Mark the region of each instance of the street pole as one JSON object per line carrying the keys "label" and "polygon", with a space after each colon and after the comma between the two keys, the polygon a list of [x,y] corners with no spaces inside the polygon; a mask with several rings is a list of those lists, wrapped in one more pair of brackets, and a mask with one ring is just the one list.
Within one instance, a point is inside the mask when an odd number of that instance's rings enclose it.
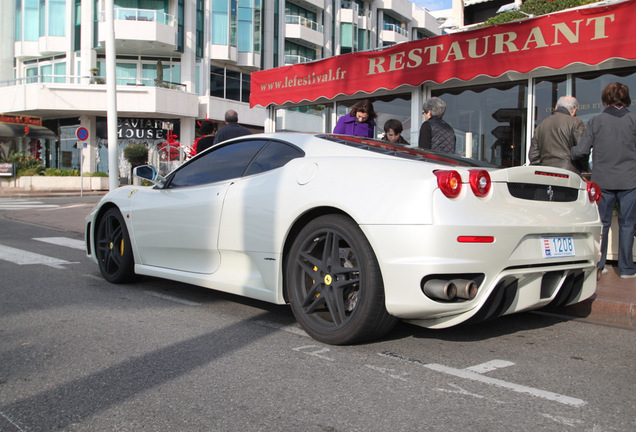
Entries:
{"label": "street pole", "polygon": [[107,95],[107,125],[108,147],[109,185],[109,190],[111,191],[117,188],[119,184],[118,150],[117,123],[116,78],[116,58],[115,45],[114,22],[114,0],[105,0],[106,55],[106,73]]}

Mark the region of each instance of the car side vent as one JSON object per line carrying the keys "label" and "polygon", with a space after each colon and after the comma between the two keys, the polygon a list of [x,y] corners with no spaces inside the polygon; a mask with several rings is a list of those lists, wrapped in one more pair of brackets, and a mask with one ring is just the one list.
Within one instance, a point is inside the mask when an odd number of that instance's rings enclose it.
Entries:
{"label": "car side vent", "polygon": [[528,200],[541,201],[566,202],[572,202],[578,199],[579,190],[578,189],[549,185],[530,184],[520,183],[508,183],[508,188],[511,195],[516,198]]}

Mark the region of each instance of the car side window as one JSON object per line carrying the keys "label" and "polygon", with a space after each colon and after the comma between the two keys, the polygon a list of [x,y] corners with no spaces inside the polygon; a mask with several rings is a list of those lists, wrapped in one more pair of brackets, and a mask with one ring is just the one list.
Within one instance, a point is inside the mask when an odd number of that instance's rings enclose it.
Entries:
{"label": "car side window", "polygon": [[260,173],[281,167],[291,160],[296,158],[303,157],[304,153],[297,148],[282,142],[275,141],[271,141],[266,147],[259,152],[247,169],[244,174],[244,176]]}
{"label": "car side window", "polygon": [[176,171],[170,179],[168,187],[172,188],[194,186],[232,179],[240,177],[249,163],[260,149],[269,141],[266,140],[244,140],[246,141],[235,142],[215,148],[199,157],[193,159]]}

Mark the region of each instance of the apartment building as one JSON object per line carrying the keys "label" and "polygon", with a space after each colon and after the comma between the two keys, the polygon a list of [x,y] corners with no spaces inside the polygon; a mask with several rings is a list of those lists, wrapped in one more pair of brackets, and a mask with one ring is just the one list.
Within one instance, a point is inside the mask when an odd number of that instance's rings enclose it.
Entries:
{"label": "apartment building", "polygon": [[[106,81],[108,31],[114,30],[114,44],[120,177],[127,178],[129,169],[120,149],[132,143],[144,143],[150,148],[151,161],[167,170],[183,159],[197,138],[199,121],[208,118],[222,126],[225,111],[232,108],[239,113],[239,122],[255,132],[263,131],[267,116],[267,109],[249,106],[251,73],[258,70],[309,62],[336,55],[374,49],[440,34],[439,23],[428,11],[406,0],[111,0],[13,0],[0,3],[0,160],[18,151],[41,157],[47,167],[66,168],[108,172],[107,129],[108,95]],[[79,126],[87,129],[89,137],[82,143],[75,134]],[[176,143],[181,145],[179,153],[161,150]],[[113,4],[112,21],[106,21],[109,4]]]}

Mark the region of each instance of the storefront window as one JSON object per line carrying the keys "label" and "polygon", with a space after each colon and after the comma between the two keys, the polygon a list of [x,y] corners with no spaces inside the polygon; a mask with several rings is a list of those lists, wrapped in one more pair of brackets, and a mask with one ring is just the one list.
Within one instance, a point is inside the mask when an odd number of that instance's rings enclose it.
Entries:
{"label": "storefront window", "polygon": [[[517,82],[432,91],[432,96],[439,97],[446,102],[447,108],[444,120],[454,128],[457,139],[457,154],[471,154],[473,158],[502,166],[519,166],[525,162],[526,146],[525,138],[526,134],[526,106],[528,89],[526,82]],[[466,152],[467,137],[470,141],[472,135],[472,142],[467,142],[470,147]]]}
{"label": "storefront window", "polygon": [[[376,126],[374,137],[380,139],[384,134],[384,123],[390,119],[398,119],[403,125],[403,131],[401,135],[413,146],[417,146],[417,132],[411,137],[412,128],[410,114],[411,97],[409,92],[402,94],[369,98],[372,102],[377,116],[375,120]],[[350,112],[354,104],[363,98],[338,102],[337,113],[337,118]],[[419,126],[415,125],[414,131],[419,131]],[[330,126],[332,131],[335,124]]]}
{"label": "storefront window", "polygon": [[574,75],[573,82],[574,95],[579,102],[580,107],[576,114],[586,123],[589,119],[601,113],[604,109],[601,100],[601,93],[605,86],[613,82],[619,82],[628,86],[630,90],[630,95],[632,99],[632,107],[636,101],[636,69],[632,68],[616,69],[611,72],[613,73],[601,72],[589,73]]}
{"label": "storefront window", "polygon": [[566,91],[567,80],[566,76],[556,76],[558,77],[540,78],[536,79],[534,85],[534,102],[534,117],[535,127],[540,123],[551,115],[554,111],[558,98],[562,96],[567,96]]}
{"label": "storefront window", "polygon": [[284,108],[280,108],[276,110],[276,125],[275,127],[277,132],[287,131],[320,133],[321,132],[331,132],[328,129],[329,120],[332,110],[325,105],[316,104],[318,105],[311,105],[298,107]]}

